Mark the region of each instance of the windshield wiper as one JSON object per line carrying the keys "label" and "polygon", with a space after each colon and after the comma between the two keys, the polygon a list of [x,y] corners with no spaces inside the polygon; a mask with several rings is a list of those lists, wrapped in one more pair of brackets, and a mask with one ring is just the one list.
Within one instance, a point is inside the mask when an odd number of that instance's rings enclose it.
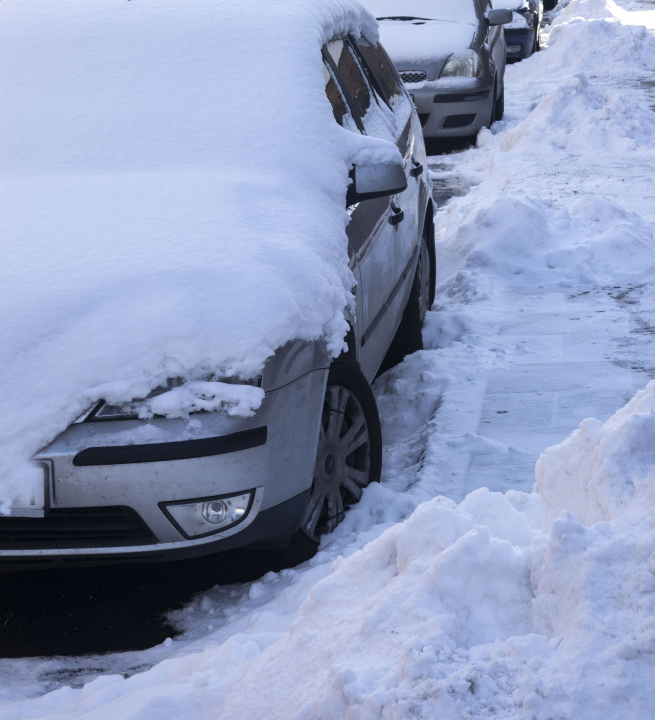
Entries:
{"label": "windshield wiper", "polygon": [[375,18],[379,21],[384,20],[406,21],[410,21],[419,20],[425,21],[434,20],[431,18],[427,18],[408,16],[386,16],[384,17],[379,17]]}

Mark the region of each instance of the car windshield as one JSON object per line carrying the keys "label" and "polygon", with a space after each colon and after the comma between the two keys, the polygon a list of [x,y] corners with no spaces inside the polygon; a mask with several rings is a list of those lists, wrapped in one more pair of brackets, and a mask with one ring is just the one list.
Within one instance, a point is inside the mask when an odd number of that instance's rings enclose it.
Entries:
{"label": "car windshield", "polygon": [[380,20],[384,19],[410,21],[415,20],[428,20],[432,19],[470,24],[477,24],[478,20],[474,3],[476,0],[366,0],[364,4]]}

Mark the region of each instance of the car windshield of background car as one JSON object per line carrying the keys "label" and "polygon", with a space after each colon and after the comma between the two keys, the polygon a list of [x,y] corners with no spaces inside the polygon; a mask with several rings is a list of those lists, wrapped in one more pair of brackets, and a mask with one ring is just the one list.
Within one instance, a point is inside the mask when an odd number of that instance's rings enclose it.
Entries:
{"label": "car windshield of background car", "polygon": [[478,18],[473,0],[365,0],[365,5],[378,19],[385,18],[404,18],[429,19],[471,24],[477,24]]}

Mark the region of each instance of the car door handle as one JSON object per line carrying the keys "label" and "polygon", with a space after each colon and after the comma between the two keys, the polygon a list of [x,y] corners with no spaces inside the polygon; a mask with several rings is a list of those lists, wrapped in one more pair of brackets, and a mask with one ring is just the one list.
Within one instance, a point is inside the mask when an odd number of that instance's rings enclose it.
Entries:
{"label": "car door handle", "polygon": [[419,162],[412,160],[413,166],[411,170],[410,169],[410,174],[412,177],[416,177],[420,176],[423,172],[423,165]]}
{"label": "car door handle", "polygon": [[392,202],[390,205],[391,209],[391,215],[389,218],[389,223],[394,226],[398,225],[404,218],[404,212],[401,208],[397,206]]}

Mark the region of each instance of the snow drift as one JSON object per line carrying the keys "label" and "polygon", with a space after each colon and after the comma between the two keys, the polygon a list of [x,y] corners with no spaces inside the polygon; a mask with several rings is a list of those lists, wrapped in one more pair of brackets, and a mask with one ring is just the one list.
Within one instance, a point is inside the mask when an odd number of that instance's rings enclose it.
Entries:
{"label": "snow drift", "polygon": [[[392,527],[349,558],[336,558],[329,575],[311,587],[297,611],[288,616],[291,595],[305,594],[306,581],[276,597],[269,592],[270,577],[251,585],[249,601],[264,600],[240,632],[193,652],[183,651],[149,670],[126,680],[115,675],[99,677],[81,690],[63,689],[1,710],[3,720],[40,716],[45,711],[97,720],[116,717],[173,719],[183,712],[192,717],[295,718],[299,720],[401,719],[409,717],[598,718],[612,708],[613,716],[649,719],[655,701],[655,689],[647,681],[655,652],[655,457],[651,440],[655,432],[655,380],[603,425],[592,418],[585,421],[564,443],[544,451],[537,468],[536,493],[474,491],[459,505],[441,496],[423,504],[405,521]],[[196,612],[208,618],[222,607],[209,594],[195,601]]]}

